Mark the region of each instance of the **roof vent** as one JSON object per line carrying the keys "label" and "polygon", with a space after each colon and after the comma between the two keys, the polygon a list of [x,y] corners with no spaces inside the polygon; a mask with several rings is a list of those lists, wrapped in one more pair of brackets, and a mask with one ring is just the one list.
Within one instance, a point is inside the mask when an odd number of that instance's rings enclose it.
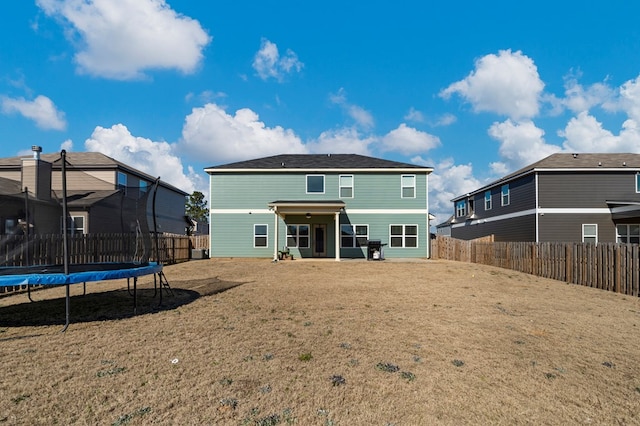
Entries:
{"label": "roof vent", "polygon": [[285,167],[285,162],[282,162],[281,165],[283,167]]}
{"label": "roof vent", "polygon": [[622,166],[623,165],[625,168],[626,166],[626,162],[623,162]]}
{"label": "roof vent", "polygon": [[33,158],[36,160],[40,160],[40,154],[42,151],[42,146],[32,145],[31,149],[33,153]]}
{"label": "roof vent", "polygon": [[576,153],[572,154],[572,155],[574,159],[578,157],[578,155],[579,154]]}
{"label": "roof vent", "polygon": [[598,165],[598,166],[602,166],[602,164],[599,160]]}

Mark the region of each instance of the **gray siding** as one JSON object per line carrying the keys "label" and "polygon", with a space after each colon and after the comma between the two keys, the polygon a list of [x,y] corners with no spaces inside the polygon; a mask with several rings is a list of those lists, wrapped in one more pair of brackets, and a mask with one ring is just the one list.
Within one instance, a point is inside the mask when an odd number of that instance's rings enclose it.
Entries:
{"label": "gray siding", "polygon": [[605,201],[610,200],[640,201],[640,194],[635,192],[635,177],[636,173],[632,171],[627,173],[617,172],[573,172],[569,173],[547,172],[539,172],[539,207],[544,208],[607,208]]}
{"label": "gray siding", "polygon": [[598,242],[616,242],[616,233],[615,226],[609,214],[569,214],[547,214],[539,216],[539,241],[542,242],[582,242],[582,224],[598,224]]}
{"label": "gray siding", "polygon": [[484,223],[477,224],[470,221],[462,225],[454,225],[451,230],[451,236],[454,238],[469,240],[490,235],[494,235],[495,241],[535,241],[535,214]]}

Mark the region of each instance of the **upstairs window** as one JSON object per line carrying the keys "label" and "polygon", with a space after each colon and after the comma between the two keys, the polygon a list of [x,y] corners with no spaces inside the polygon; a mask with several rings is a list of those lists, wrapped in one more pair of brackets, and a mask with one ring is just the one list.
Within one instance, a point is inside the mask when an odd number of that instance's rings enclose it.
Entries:
{"label": "upstairs window", "polygon": [[323,194],[325,191],[325,175],[306,175],[306,192],[314,194]]}
{"label": "upstairs window", "polygon": [[148,184],[146,181],[142,180],[140,180],[139,183],[139,196],[142,197],[147,193],[148,189]]}
{"label": "upstairs window", "polygon": [[585,243],[597,243],[598,238],[597,237],[597,224],[583,224],[582,227],[582,242]]}
{"label": "upstairs window", "polygon": [[636,176],[636,193],[640,193],[640,173],[637,173]]}
{"label": "upstairs window", "polygon": [[510,204],[510,191],[509,184],[506,184],[501,186],[501,204],[502,206],[506,206]]}
{"label": "upstairs window", "polygon": [[117,172],[117,189],[122,191],[125,195],[127,192],[127,176],[126,174],[121,172]]}
{"label": "upstairs window", "polygon": [[456,203],[456,217],[463,217],[467,215],[467,207],[466,200],[461,200],[457,202]]}
{"label": "upstairs window", "polygon": [[489,190],[487,191],[485,191],[484,199],[485,201],[484,202],[485,210],[491,210],[492,208],[492,202],[491,191]]}
{"label": "upstairs window", "polygon": [[402,175],[401,180],[401,198],[416,198],[416,175]]}
{"label": "upstairs window", "polygon": [[340,198],[353,198],[354,194],[353,186],[353,182],[354,178],[353,175],[339,175],[339,190]]}

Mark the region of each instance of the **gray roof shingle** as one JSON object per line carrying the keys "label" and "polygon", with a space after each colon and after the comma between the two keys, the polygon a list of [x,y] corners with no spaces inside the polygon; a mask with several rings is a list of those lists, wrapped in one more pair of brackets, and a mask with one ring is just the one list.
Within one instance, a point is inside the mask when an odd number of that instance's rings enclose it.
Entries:
{"label": "gray roof shingle", "polygon": [[317,169],[404,169],[431,170],[427,167],[355,154],[283,154],[273,156],[214,166],[204,169],[207,171],[214,171],[222,169],[226,170],[259,169],[267,170],[284,169],[304,169],[308,170]]}

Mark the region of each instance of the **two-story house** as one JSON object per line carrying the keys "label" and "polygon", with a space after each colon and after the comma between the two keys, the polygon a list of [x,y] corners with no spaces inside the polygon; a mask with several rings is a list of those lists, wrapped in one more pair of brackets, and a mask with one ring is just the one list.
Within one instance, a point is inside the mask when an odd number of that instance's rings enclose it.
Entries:
{"label": "two-story house", "polygon": [[210,177],[210,257],[278,257],[279,251],[288,250],[296,258],[324,257],[338,260],[342,258],[364,258],[368,256],[367,243],[373,240],[379,242],[386,258],[408,258],[429,257],[428,175],[432,172],[432,168],[352,154],[316,154],[312,155],[280,155],[205,168]]}
{"label": "two-story house", "polygon": [[452,237],[469,240],[493,234],[495,241],[574,242],[607,242],[640,243],[640,154],[628,154],[556,153],[476,190],[453,199],[454,214],[450,222]]}
{"label": "two-story house", "polygon": [[[156,178],[98,152],[70,152],[65,154],[66,162],[66,183],[68,214],[68,230],[73,233],[117,233],[134,231],[138,224],[136,218],[141,209],[152,210],[146,206],[139,206],[140,200],[155,186]],[[61,203],[63,186],[61,153],[41,154],[41,147],[33,146],[33,156],[0,158],[0,197],[2,201],[0,208],[0,233],[5,234],[20,232],[18,225],[25,221],[27,208],[32,233],[59,233],[62,228],[62,218]],[[185,206],[187,193],[159,179],[155,198],[156,225],[159,232],[184,234],[187,224],[185,217]]]}

